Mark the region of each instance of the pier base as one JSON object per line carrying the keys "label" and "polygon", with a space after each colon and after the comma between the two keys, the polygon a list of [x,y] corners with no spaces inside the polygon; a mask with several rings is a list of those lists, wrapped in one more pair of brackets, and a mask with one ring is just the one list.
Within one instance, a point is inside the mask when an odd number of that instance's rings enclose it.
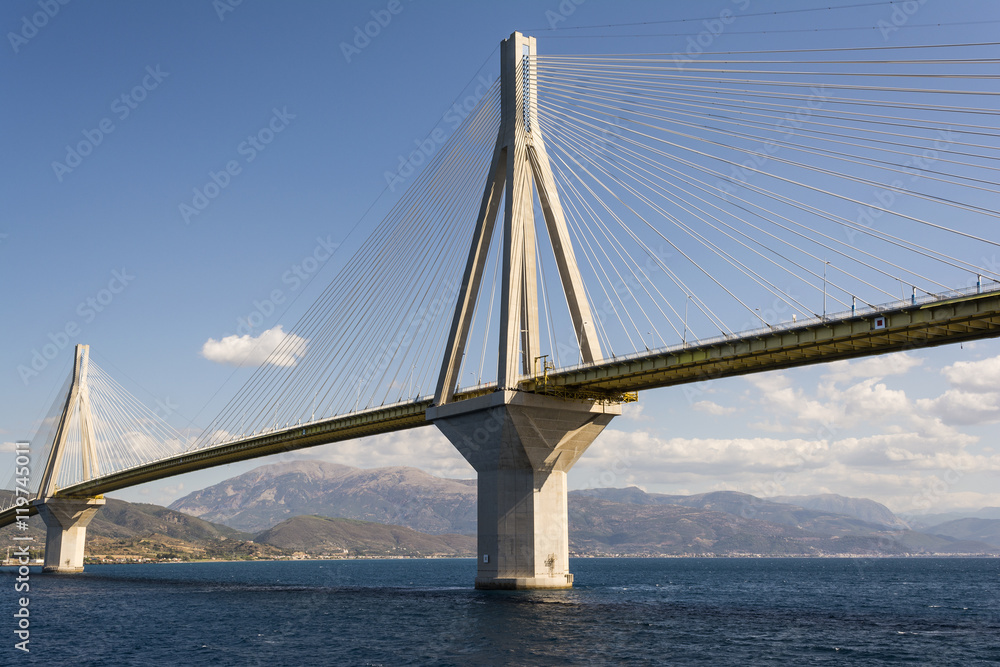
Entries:
{"label": "pier base", "polygon": [[78,573],[83,571],[83,564],[86,529],[96,513],[106,502],[103,498],[56,498],[39,499],[35,504],[47,528],[45,554],[43,572],[62,573]]}
{"label": "pier base", "polygon": [[480,397],[428,408],[427,415],[478,472],[478,565],[476,589],[555,589],[572,587],[573,579],[568,566],[567,472],[616,414],[621,414],[621,405],[565,400],[523,392],[500,391]]}

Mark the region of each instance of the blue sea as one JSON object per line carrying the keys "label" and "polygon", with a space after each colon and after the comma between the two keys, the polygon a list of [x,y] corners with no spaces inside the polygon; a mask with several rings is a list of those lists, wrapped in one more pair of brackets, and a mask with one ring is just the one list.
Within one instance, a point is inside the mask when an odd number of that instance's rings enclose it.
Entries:
{"label": "blue sea", "polygon": [[14,569],[2,567],[0,603],[4,620],[0,664],[61,666],[346,665],[1000,665],[1000,559],[720,559],[672,558],[668,559],[574,559],[575,589],[555,592],[487,592],[472,589],[476,565],[473,559],[262,562],[128,565],[89,565],[81,575],[53,576],[32,572],[30,583],[30,655],[14,649]]}

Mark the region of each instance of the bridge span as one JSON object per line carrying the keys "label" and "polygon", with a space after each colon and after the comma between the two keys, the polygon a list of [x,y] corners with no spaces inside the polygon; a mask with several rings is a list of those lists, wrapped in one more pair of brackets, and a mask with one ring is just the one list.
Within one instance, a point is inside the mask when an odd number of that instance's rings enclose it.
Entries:
{"label": "bridge span", "polygon": [[[80,347],[37,489],[0,511],[0,527],[40,512],[47,526],[46,571],[80,572],[87,525],[111,491],[229,463],[434,424],[478,472],[478,588],[566,588],[573,584],[568,562],[567,473],[608,424],[639,391],[1000,336],[1000,275],[989,261],[978,266],[937,249],[913,229],[958,240],[969,253],[1000,247],[980,231],[996,229],[995,182],[982,145],[959,142],[939,169],[920,168],[929,183],[944,183],[941,193],[887,186],[920,202],[897,210],[871,204],[880,225],[829,212],[825,197],[849,208],[865,204],[858,190],[880,185],[867,170],[910,173],[900,154],[915,141],[932,142],[935,115],[985,111],[958,104],[911,104],[926,119],[891,118],[889,126],[912,120],[905,142],[883,128],[883,103],[832,94],[852,86],[834,84],[823,89],[825,109],[805,117],[819,144],[795,145],[783,134],[765,156],[770,172],[738,161],[759,152],[760,116],[775,120],[796,97],[786,61],[703,60],[695,67],[659,57],[540,57],[533,38],[515,33],[501,44],[501,79],[414,184],[354,261],[282,344],[229,405],[197,441],[133,429],[128,421],[148,427],[153,417],[136,409],[119,416],[101,400],[117,390]],[[735,333],[679,271],[682,266],[763,326]],[[823,302],[821,315],[750,261],[782,270]],[[776,297],[804,319],[768,323],[742,288],[756,299]],[[794,196],[719,171],[715,162],[743,168],[797,190]],[[572,340],[577,365],[557,367],[549,361],[559,326]],[[459,230],[470,243],[460,283],[453,290],[451,268]],[[939,224],[923,212],[937,207],[976,223],[960,229]],[[735,106],[723,76],[740,86],[763,85],[758,77],[775,78]],[[427,300],[446,291],[451,319],[427,317]],[[986,92],[886,86],[880,92],[970,95]],[[719,336],[689,340],[689,309]],[[441,196],[450,179],[475,184],[472,195]],[[845,122],[879,124],[865,139],[846,134]],[[844,64],[836,59],[803,61],[803,74],[842,75],[808,68]],[[975,138],[990,133],[963,116],[953,126]],[[851,66],[922,64],[894,58],[848,61]],[[410,390],[420,372],[436,384],[433,394]],[[894,297],[896,285],[912,297],[877,306],[872,293]],[[944,281],[957,275],[975,286],[951,291]],[[799,152],[823,156],[815,165],[790,157]],[[827,315],[827,297],[851,309]],[[618,326],[632,349],[623,353],[613,329]],[[697,118],[708,88],[712,112]],[[833,172],[825,160],[845,160],[852,165]],[[974,193],[969,202],[957,201],[952,188]],[[496,368],[495,380],[481,381],[487,362]],[[934,63],[986,64],[995,60],[964,59]],[[470,389],[459,382],[469,372],[480,381]],[[876,243],[895,253],[888,260],[873,251]],[[877,156],[865,152],[882,143],[893,145]],[[830,179],[842,180],[843,194],[830,191]],[[807,171],[822,174],[816,185],[805,182]],[[600,312],[592,306],[599,293],[607,300]],[[373,398],[360,408],[369,379]],[[470,341],[482,337],[483,350],[473,350]],[[854,110],[868,103],[879,113]]]}
{"label": "bridge span", "polygon": [[[967,290],[911,304],[894,304],[863,314],[843,314],[809,322],[792,323],[612,359],[520,377],[518,391],[556,397],[562,401],[617,404],[634,399],[634,392],[756,373],[1000,336],[1000,286],[991,291]],[[52,498],[88,500],[113,491],[198,470],[290,451],[431,425],[426,413],[435,404],[433,395],[418,399],[280,428],[153,461],[54,490]],[[27,505],[20,513],[15,505],[0,511],[0,528],[38,512],[41,503]],[[495,382],[455,393],[456,403],[498,392]]]}
{"label": "bridge span", "polygon": [[[628,394],[645,390],[902,351],[912,350],[1000,336],[1000,286],[989,292],[956,293],[915,304],[898,304],[861,315],[851,313],[810,322],[792,323],[688,344],[521,377],[518,390],[572,400],[619,402],[632,399]],[[285,452],[430,425],[425,413],[433,404],[433,395],[418,399],[275,429],[158,460],[62,488],[54,494],[59,497],[89,497],[198,470]],[[495,382],[455,393],[456,403],[498,391]],[[11,508],[0,513],[0,527],[11,524],[16,517]],[[879,317],[885,322],[876,327]]]}

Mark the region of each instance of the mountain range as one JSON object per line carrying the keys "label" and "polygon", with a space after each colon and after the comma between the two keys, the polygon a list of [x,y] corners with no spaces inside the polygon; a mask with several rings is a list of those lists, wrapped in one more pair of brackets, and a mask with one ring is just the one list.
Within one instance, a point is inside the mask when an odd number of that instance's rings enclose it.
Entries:
{"label": "mountain range", "polygon": [[[253,536],[223,525],[216,524],[156,505],[141,503],[134,503],[108,498],[105,506],[95,514],[87,529],[85,556],[92,558],[115,560],[158,559],[223,559],[228,560],[274,558],[284,556],[283,550],[268,545],[255,542]],[[45,526],[38,515],[28,518],[27,530],[21,531],[14,526],[0,528],[0,538],[11,544],[13,536],[34,538],[29,544],[36,555],[41,556],[45,542]]]}
{"label": "mountain range", "polygon": [[314,516],[297,516],[286,520],[256,536],[254,540],[293,552],[301,552],[316,556],[372,555],[385,556],[473,556],[476,551],[476,537],[454,534],[430,535],[404,527],[349,519]]}
{"label": "mountain range", "polygon": [[972,518],[961,518],[933,526],[925,530],[926,533],[958,539],[979,541],[994,545],[1000,545],[1000,520],[994,519]]}
{"label": "mountain range", "polygon": [[[87,556],[97,560],[131,560],[264,559],[304,557],[472,556],[476,550],[476,482],[441,478],[413,468],[397,467],[366,470],[316,461],[302,461],[261,467],[182,498],[168,507],[110,499],[88,527]],[[991,518],[992,508],[983,508],[977,516],[927,515],[909,525],[876,501],[830,495],[761,498],[731,490],[692,495],[657,494],[631,487],[580,490],[569,493],[570,551],[577,555],[824,555],[1000,554],[1000,518]],[[44,543],[44,528],[39,517],[32,517],[25,535],[35,538],[36,553]],[[0,540],[10,538],[16,527],[0,528]]]}
{"label": "mountain range", "polygon": [[960,519],[970,518],[983,519],[1000,519],[1000,507],[986,507],[978,509],[973,509],[940,513],[928,513],[912,516],[907,519],[911,527],[922,530]]}
{"label": "mountain range", "polygon": [[[991,523],[915,532],[883,505],[870,500],[831,495],[761,498],[729,490],[688,496],[648,493],[632,487],[623,489],[604,488],[574,491],[569,494],[570,547],[577,554],[759,554],[792,555],[944,553],[1000,553],[1000,542]],[[348,524],[327,524],[322,516],[400,526],[428,535],[475,535],[476,489],[474,481],[440,478],[410,467],[363,469],[317,461],[300,461],[262,467],[191,494],[171,504],[171,509],[258,534],[258,540],[301,551],[338,548],[362,536]],[[460,544],[453,542],[435,547],[437,553]]]}
{"label": "mountain range", "polygon": [[[85,554],[92,561],[169,560],[194,560],[209,559],[228,560],[293,558],[301,554],[317,557],[473,556],[475,552],[475,537],[463,535],[427,535],[404,527],[338,518],[298,516],[286,520],[259,534],[246,533],[156,505],[109,499],[88,526]],[[45,526],[38,515],[28,518],[27,530],[21,531],[14,526],[0,527],[0,540],[8,544],[15,544],[13,537],[28,537],[33,556],[41,558],[45,541]]]}
{"label": "mountain range", "polygon": [[420,532],[435,534],[449,533],[472,534],[476,533],[476,484],[474,480],[458,480],[436,477],[418,469],[407,467],[364,469],[317,461],[298,461],[264,466],[181,498],[170,505],[172,509],[248,532],[265,530],[288,518],[301,515],[314,515],[352,519],[405,526]]}

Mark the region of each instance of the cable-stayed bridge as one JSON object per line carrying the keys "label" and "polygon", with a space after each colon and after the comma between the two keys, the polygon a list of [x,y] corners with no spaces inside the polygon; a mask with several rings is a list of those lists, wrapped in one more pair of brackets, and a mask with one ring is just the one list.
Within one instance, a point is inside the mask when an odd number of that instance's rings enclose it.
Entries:
{"label": "cable-stayed bridge", "polygon": [[565,474],[621,408],[641,390],[1000,335],[1000,268],[997,263],[998,129],[995,86],[998,43],[714,53],[691,61],[664,54],[546,56],[537,54],[535,40],[516,33],[501,46],[501,77],[419,175],[353,259],[199,438],[189,441],[161,423],[78,350],[73,376],[31,446],[46,452],[44,473],[0,519],[1,525],[38,510],[49,528],[46,569],[68,571],[81,569],[85,527],[106,492],[224,463],[434,423],[476,469],[479,477],[479,587],[542,588],[570,586]]}

